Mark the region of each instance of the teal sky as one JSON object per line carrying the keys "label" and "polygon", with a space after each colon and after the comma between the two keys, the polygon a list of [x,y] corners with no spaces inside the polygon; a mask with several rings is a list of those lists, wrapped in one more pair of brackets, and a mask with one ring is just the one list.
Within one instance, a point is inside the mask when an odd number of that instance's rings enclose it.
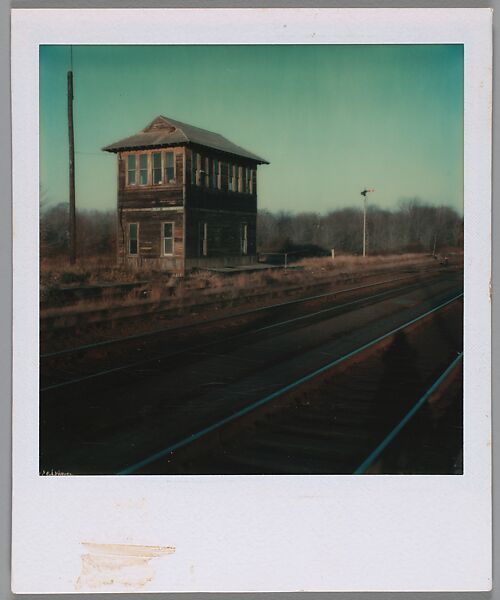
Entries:
{"label": "teal sky", "polygon": [[[260,209],[326,212],[340,207],[360,205],[360,192],[365,186],[377,189],[369,201],[383,208],[395,208],[400,198],[418,197],[432,204],[446,204],[463,213],[463,49],[462,45],[340,45],[293,46],[73,46],[73,54],[77,208],[112,210],[116,204],[116,156],[101,151],[101,147],[137,132],[159,114],[220,133],[237,144],[269,160],[271,164],[258,167]],[[70,64],[69,46],[41,46],[40,51],[40,169],[42,200],[45,205],[68,201],[68,152],[66,74]]]}

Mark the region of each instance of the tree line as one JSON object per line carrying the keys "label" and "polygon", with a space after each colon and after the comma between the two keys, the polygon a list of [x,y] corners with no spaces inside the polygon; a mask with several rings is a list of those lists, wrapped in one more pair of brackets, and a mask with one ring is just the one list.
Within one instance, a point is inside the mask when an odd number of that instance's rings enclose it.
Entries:
{"label": "tree line", "polygon": [[[429,205],[418,199],[401,200],[396,210],[385,210],[371,205],[367,212],[367,247],[370,254],[413,252],[431,252],[446,248],[463,246],[463,218],[450,207]],[[307,253],[318,255],[329,253],[333,247],[337,253],[360,254],[362,250],[363,224],[363,211],[358,208],[343,208],[323,214],[308,212],[297,213],[262,210],[258,212],[258,252],[280,252],[301,249]],[[101,256],[113,258],[116,250],[117,221],[115,211],[79,210],[77,214],[77,252],[79,257]],[[40,247],[42,257],[59,256],[68,253],[68,207],[65,203],[41,208],[40,214]]]}
{"label": "tree line", "polygon": [[[115,211],[79,210],[77,214],[77,256],[81,258],[98,256],[105,257],[114,257],[116,249],[116,226],[117,220]],[[41,257],[54,257],[67,255],[69,248],[69,219],[68,206],[65,202],[55,205],[40,208],[40,251]]]}
{"label": "tree line", "polygon": [[[385,210],[371,205],[367,211],[366,231],[367,237],[367,249],[370,254],[379,254],[413,252],[431,252],[450,247],[459,248],[463,247],[463,218],[454,209],[444,206],[433,206],[416,199],[401,200],[396,210]],[[258,246],[261,251],[277,251],[292,250],[296,247],[309,247],[311,252],[332,251],[348,254],[361,254],[363,245],[363,211],[359,208],[342,208],[323,215],[311,212],[298,213],[261,211],[258,214]]]}

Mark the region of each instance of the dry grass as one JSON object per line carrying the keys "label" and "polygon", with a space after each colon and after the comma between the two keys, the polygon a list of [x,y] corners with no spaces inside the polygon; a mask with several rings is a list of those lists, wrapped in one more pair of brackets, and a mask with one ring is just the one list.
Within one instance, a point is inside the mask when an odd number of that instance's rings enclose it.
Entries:
{"label": "dry grass", "polygon": [[310,271],[318,270],[341,271],[356,271],[381,267],[386,268],[393,266],[413,265],[421,263],[428,263],[430,259],[429,255],[423,254],[405,254],[401,255],[368,256],[367,257],[348,255],[343,255],[336,257],[333,261],[330,257],[305,259],[296,263]]}
{"label": "dry grass", "polygon": [[[345,281],[362,271],[364,275],[410,266],[423,266],[435,264],[433,258],[422,254],[376,256],[363,258],[359,256],[340,256],[333,260],[329,257],[304,259],[291,265],[289,269],[278,268],[249,272],[236,273],[229,276],[210,272],[200,272],[192,274],[185,278],[179,278],[166,274],[127,271],[98,260],[92,260],[70,269],[66,262],[46,261],[41,267],[41,298],[44,306],[43,314],[48,316],[56,312],[73,313],[127,306],[166,303],[172,307],[245,297],[249,298],[264,291],[285,289],[325,282]],[[70,287],[78,289],[82,286],[103,283],[138,283],[137,287],[125,293],[116,287],[103,288],[98,296],[65,303],[61,301],[62,293],[61,288]]]}
{"label": "dry grass", "polygon": [[58,257],[42,258],[40,264],[40,281],[41,285],[65,285],[73,283],[90,284],[100,283],[127,282],[132,282],[147,279],[151,274],[143,271],[139,272],[135,272],[119,267],[111,258],[93,257],[86,258],[75,265],[69,265],[67,258]]}

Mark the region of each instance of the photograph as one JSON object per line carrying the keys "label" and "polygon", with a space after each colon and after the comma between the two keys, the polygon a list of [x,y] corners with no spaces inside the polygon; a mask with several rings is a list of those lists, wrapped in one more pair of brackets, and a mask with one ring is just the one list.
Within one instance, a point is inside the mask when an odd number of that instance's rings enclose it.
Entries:
{"label": "photograph", "polygon": [[464,45],[459,43],[357,44],[210,44],[40,44],[39,50],[39,476],[115,475],[463,475],[464,245]]}
{"label": "photograph", "polygon": [[27,594],[115,593],[426,592],[490,591],[492,585],[491,370],[492,11],[488,9],[229,8],[67,9],[12,9],[11,16],[12,218],[13,237],[12,512],[12,591]]}

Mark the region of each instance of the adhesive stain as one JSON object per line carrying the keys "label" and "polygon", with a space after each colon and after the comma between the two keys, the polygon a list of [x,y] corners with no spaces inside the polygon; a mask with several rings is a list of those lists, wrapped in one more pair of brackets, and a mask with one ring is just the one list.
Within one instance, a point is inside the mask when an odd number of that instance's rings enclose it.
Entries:
{"label": "adhesive stain", "polygon": [[175,547],[163,546],[153,546],[122,544],[104,544],[89,542],[81,542],[87,552],[81,556],[82,562],[82,567],[80,575],[76,583],[76,590],[96,590],[106,588],[123,588],[140,589],[145,587],[154,577],[154,571],[149,561],[175,552]]}

